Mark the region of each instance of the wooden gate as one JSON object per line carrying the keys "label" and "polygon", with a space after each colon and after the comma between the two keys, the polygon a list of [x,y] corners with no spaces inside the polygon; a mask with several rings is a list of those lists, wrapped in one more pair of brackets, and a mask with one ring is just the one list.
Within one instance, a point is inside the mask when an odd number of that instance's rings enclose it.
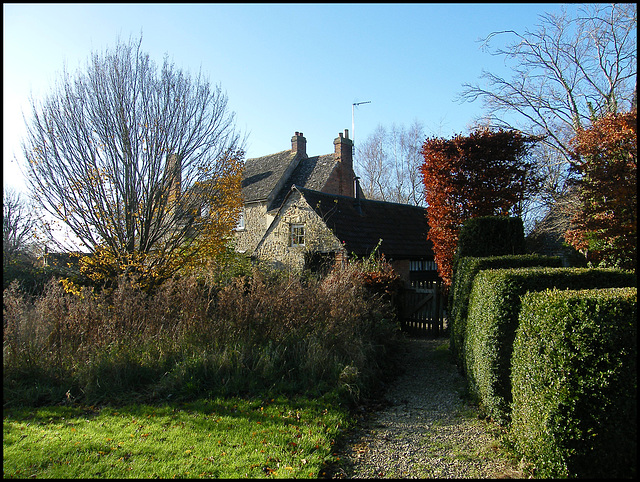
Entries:
{"label": "wooden gate", "polygon": [[419,276],[425,279],[412,279],[409,287],[405,287],[402,297],[402,307],[401,326],[402,330],[413,336],[440,336],[445,334],[445,313],[446,301],[443,297],[440,278],[435,279],[431,276]]}

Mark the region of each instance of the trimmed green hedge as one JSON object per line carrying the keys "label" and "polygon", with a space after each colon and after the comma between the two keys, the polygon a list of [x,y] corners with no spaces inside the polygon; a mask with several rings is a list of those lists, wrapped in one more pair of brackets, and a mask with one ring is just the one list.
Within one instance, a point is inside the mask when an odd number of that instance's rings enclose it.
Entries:
{"label": "trimmed green hedge", "polygon": [[510,436],[517,451],[534,464],[536,477],[635,478],[637,463],[637,287],[583,291],[548,291],[526,294],[522,299],[522,307],[514,344],[512,374],[513,398]]}
{"label": "trimmed green hedge", "polygon": [[500,424],[505,425],[509,423],[511,396],[511,385],[510,380],[511,358],[520,309],[520,297],[529,291],[539,291],[552,288],[567,289],[583,289],[625,287],[636,286],[636,275],[627,271],[611,269],[561,268],[528,268],[520,269],[483,270],[475,278],[470,296],[464,343],[464,353],[465,369],[470,391],[486,409],[488,415]]}
{"label": "trimmed green hedge", "polygon": [[562,267],[561,257],[536,255],[510,255],[508,256],[486,257],[463,257],[459,259],[456,274],[454,278],[450,296],[449,330],[450,334],[450,349],[460,370],[464,372],[464,357],[463,350],[469,297],[474,278],[481,270],[492,269],[520,268],[531,267]]}

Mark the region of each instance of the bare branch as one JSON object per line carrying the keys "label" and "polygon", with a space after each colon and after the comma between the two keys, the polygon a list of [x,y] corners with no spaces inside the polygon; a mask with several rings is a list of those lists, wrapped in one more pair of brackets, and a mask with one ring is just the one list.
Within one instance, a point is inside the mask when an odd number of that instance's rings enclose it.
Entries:
{"label": "bare branch", "polygon": [[160,69],[141,49],[141,40],[131,40],[127,43],[117,42],[116,48],[100,53],[92,53],[84,69],[72,76],[65,70],[55,88],[41,103],[32,100],[32,116],[23,150],[28,162],[29,182],[44,210],[65,224],[87,249],[93,252],[98,248],[107,248],[124,262],[133,254],[148,255],[161,252],[167,255],[193,244],[195,228],[192,221],[198,209],[189,193],[198,185],[223,175],[227,166],[228,153],[241,151],[240,137],[234,127],[234,114],[227,110],[227,98],[218,85],[213,89],[200,73],[194,77],[178,69],[165,57]]}
{"label": "bare branch", "polygon": [[425,138],[423,125],[415,120],[409,127],[392,125],[389,131],[381,125],[363,142],[362,146],[357,148],[356,167],[357,172],[361,179],[361,186],[366,197],[370,199],[381,200],[406,204],[421,205],[425,204],[424,188],[420,175],[420,166],[422,162],[421,149]]}
{"label": "bare branch", "polygon": [[16,261],[19,256],[28,254],[30,250],[36,243],[35,238],[38,219],[23,198],[17,192],[10,188],[5,188],[3,191],[3,265],[7,266]]}
{"label": "bare branch", "polygon": [[537,164],[540,176],[550,176],[546,189],[533,204],[542,207],[565,194],[572,173],[568,169],[573,152],[569,141],[581,130],[590,126],[593,120],[610,112],[616,112],[633,104],[637,73],[637,8],[635,4],[584,4],[573,18],[564,11],[557,15],[547,14],[540,16],[534,30],[521,33],[511,30],[490,33],[481,44],[482,50],[494,56],[503,57],[512,67],[512,76],[507,79],[489,72],[481,72],[482,83],[465,83],[458,97],[460,101],[482,101],[486,114],[481,123],[488,128],[516,129],[528,135],[544,136],[544,140],[536,147],[538,158]]}

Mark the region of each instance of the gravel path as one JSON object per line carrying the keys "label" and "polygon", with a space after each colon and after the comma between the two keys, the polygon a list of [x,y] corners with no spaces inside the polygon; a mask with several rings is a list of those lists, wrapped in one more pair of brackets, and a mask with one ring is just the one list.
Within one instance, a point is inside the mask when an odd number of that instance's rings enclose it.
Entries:
{"label": "gravel path", "polygon": [[479,419],[477,409],[460,398],[464,392],[465,381],[451,361],[448,338],[432,339],[407,339],[406,344],[406,355],[403,359],[403,371],[387,389],[383,403],[377,410],[366,415],[358,428],[347,437],[338,454],[340,459],[328,475],[334,478],[523,478],[524,474],[518,466],[518,462],[511,459],[501,447],[499,429],[491,424]]}

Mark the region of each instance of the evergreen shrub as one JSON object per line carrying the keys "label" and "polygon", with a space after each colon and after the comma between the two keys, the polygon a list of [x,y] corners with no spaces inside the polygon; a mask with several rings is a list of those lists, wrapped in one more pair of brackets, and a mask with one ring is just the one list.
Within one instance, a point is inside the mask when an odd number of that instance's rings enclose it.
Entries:
{"label": "evergreen shrub", "polygon": [[527,293],[522,299],[522,307],[514,343],[512,373],[513,400],[512,419],[509,436],[515,448],[534,465],[536,477],[551,478],[562,477],[635,478],[637,462],[637,288],[615,288],[589,291],[555,290]]}
{"label": "evergreen shrub", "polygon": [[458,266],[452,287],[449,317],[450,349],[460,370],[464,372],[464,355],[463,350],[469,297],[474,278],[481,270],[490,269],[522,268],[529,267],[562,267],[562,262],[559,257],[538,255],[509,255],[505,256],[483,257],[464,257],[459,259]]}
{"label": "evergreen shrub", "polygon": [[[479,216],[465,221],[459,230],[456,250],[453,261],[453,271],[452,286],[449,291],[448,304],[450,319],[455,318],[454,314],[457,310],[454,300],[454,294],[456,282],[456,278],[461,278],[458,274],[460,261],[464,258],[471,257],[480,258],[501,256],[518,255],[525,253],[524,225],[522,219],[518,217],[496,216]],[[453,356],[457,357],[456,348],[462,345],[456,345],[452,327],[456,325],[450,321],[450,346]]]}
{"label": "evergreen shrub", "polygon": [[49,280],[57,276],[61,276],[63,271],[55,267],[41,267],[35,266],[31,261],[19,261],[3,266],[3,291],[7,289],[13,281],[17,281],[22,291],[33,296],[40,296],[44,291],[44,287]]}
{"label": "evergreen shrub", "polygon": [[465,368],[470,391],[483,406],[489,416],[502,425],[508,425],[510,413],[511,391],[510,374],[513,345],[520,309],[520,297],[527,292],[556,288],[561,289],[585,289],[627,287],[636,286],[636,276],[632,272],[615,269],[560,268],[527,268],[519,269],[484,270],[475,277],[469,300],[468,314],[464,344]]}

